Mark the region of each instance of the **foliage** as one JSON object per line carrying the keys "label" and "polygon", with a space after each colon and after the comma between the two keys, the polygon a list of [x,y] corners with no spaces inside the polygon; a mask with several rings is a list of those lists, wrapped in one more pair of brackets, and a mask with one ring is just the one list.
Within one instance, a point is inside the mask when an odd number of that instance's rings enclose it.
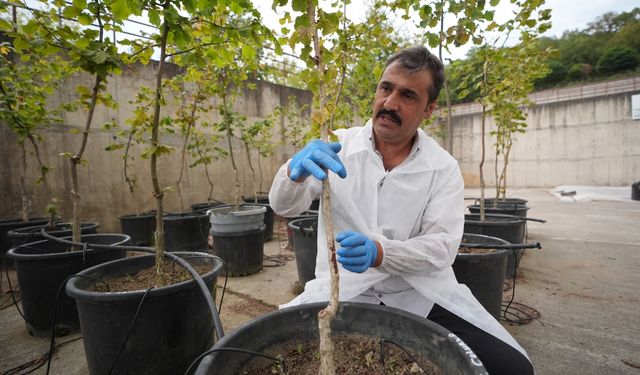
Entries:
{"label": "foliage", "polygon": [[619,45],[621,46],[613,46],[606,49],[597,61],[596,70],[600,73],[613,73],[633,69],[637,67],[639,62],[638,57],[638,53],[630,47]]}

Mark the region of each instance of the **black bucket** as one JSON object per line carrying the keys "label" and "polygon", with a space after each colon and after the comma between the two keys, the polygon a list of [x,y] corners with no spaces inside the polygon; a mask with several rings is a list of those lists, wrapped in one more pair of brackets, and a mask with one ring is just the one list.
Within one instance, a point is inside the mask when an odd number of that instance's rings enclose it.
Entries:
{"label": "black bucket", "polygon": [[[269,204],[269,200],[268,196],[259,196],[257,200],[257,205],[266,207],[266,211],[264,214],[264,223],[266,227],[264,237],[265,242],[271,241],[273,238],[273,231],[274,225],[275,213]],[[254,197],[244,197],[243,199],[245,203],[254,204],[255,200],[256,201]]]}
{"label": "black bucket", "polygon": [[[497,200],[498,204],[505,204],[526,205],[529,201],[524,199],[518,198],[500,198],[498,199]],[[485,198],[484,201],[486,205],[492,205],[496,200],[496,198]],[[479,198],[475,200],[475,204],[480,204],[478,203],[482,200],[480,199]]]}
{"label": "black bucket", "polygon": [[[495,208],[492,204],[485,204],[485,213],[492,214],[498,214],[513,215],[523,217],[527,217],[527,211],[531,208],[527,206],[520,204],[503,203],[499,203]],[[470,213],[475,214],[480,214],[480,205],[478,204],[467,206]]]}
{"label": "black bucket", "polygon": [[208,240],[210,224],[208,215],[203,212],[192,212],[190,213],[164,215],[165,246],[167,250],[171,252],[178,251],[206,251],[208,248]]}
{"label": "black bucket", "polygon": [[288,223],[288,228],[291,228],[296,258],[296,262],[298,277],[300,284],[304,286],[309,281],[315,278],[315,271],[317,251],[318,216],[315,217],[310,217],[294,220]]}
{"label": "black bucket", "polygon": [[[46,224],[42,225],[21,228],[10,231],[8,235],[14,247],[27,243],[41,241],[46,239],[41,232],[42,228],[45,228],[48,235],[56,237],[66,237],[72,235],[72,224],[68,223],[55,223],[53,229],[49,229]],[[99,224],[95,223],[81,223],[81,234],[96,234]]]}
{"label": "black bucket", "polygon": [[[76,300],[89,373],[93,375],[107,374],[114,363],[127,337],[139,305],[140,310],[126,345],[111,374],[143,374],[166,375],[182,374],[193,360],[206,348],[212,344],[212,316],[201,290],[193,279],[173,285],[155,288],[148,292],[144,302],[140,304],[145,291],[119,292],[112,293],[88,291],[97,281],[78,277],[70,280],[66,287],[67,294]],[[154,265],[155,258],[152,254],[109,262],[86,270],[80,274],[104,279],[130,274]],[[212,270],[202,276],[209,290],[215,290],[215,280],[223,264],[217,259],[204,253],[175,253],[193,264],[211,264]]]}
{"label": "black bucket", "polygon": [[212,231],[213,243],[213,253],[221,258],[225,263],[226,267],[225,269],[229,276],[241,276],[254,274],[262,270],[264,254],[264,233],[265,227],[243,231],[222,233]]}
{"label": "black bucket", "polygon": [[[51,240],[44,240],[39,242],[24,244],[9,251],[6,256],[14,261],[18,282],[21,292],[21,303],[27,329],[31,335],[45,337],[50,335],[56,293],[66,278],[90,267],[126,256],[126,251],[118,248],[108,249],[94,249],[66,252],[69,246],[65,244]],[[61,292],[58,302],[55,335],[63,335],[79,329],[77,312],[73,300]],[[82,236],[82,241],[95,244],[114,245],[126,244],[129,240],[129,236],[120,234],[90,234]]]}
{"label": "black bucket", "polygon": [[640,201],[640,181],[633,183],[632,186],[631,199],[633,200]]}
{"label": "black bucket", "polygon": [[[521,217],[513,215],[488,214],[485,221],[480,221],[480,214],[465,214],[464,233],[485,235],[502,239],[512,244],[524,244],[525,236],[526,221]],[[519,262],[523,254],[524,250],[520,249],[515,249],[515,255],[512,250],[508,257],[506,276],[510,277],[515,274],[516,266]]]}
{"label": "black bucket", "polygon": [[6,219],[0,220],[0,255],[4,255],[12,246],[11,242],[8,236],[8,232],[20,228],[41,225],[48,223],[49,219],[40,217],[36,218],[29,218],[26,222],[19,218],[10,219]]}
{"label": "black bucket", "polygon": [[310,211],[305,211],[301,214],[295,217],[291,218],[287,218],[287,239],[288,237],[289,250],[294,251],[295,251],[293,236],[293,231],[288,225],[291,222],[295,220],[312,217],[318,217],[318,211],[314,211],[308,210]]}
{"label": "black bucket", "polygon": [[[452,266],[456,277],[459,283],[464,284],[471,290],[471,292],[486,310],[498,320],[500,319],[501,308],[505,277],[507,266],[507,259],[512,250],[496,249],[492,252],[482,253],[458,253]],[[462,242],[468,246],[475,244],[506,245],[507,241],[494,237],[475,234],[464,234]]]}
{"label": "black bucket", "polygon": [[154,234],[156,227],[156,214],[153,212],[146,212],[139,215],[131,214],[133,215],[124,215],[119,217],[122,231],[122,233],[129,235],[131,238],[131,245],[138,246],[150,246],[154,241]]}
{"label": "black bucket", "polygon": [[[344,334],[392,341],[412,352],[425,357],[438,367],[443,374],[487,374],[478,357],[454,334],[427,319],[390,307],[367,304],[346,302],[340,304],[338,312],[332,323],[332,334],[337,335]],[[243,353],[223,350],[225,348],[240,348],[274,356],[287,353],[278,353],[279,347],[288,346],[295,348],[295,344],[318,339],[318,326],[317,317],[319,310],[325,307],[327,303],[314,303],[289,308],[273,312],[254,320],[232,332],[217,343],[213,348],[216,352],[204,357],[196,371],[195,375],[230,375],[241,374],[243,369],[255,356]]]}
{"label": "black bucket", "polygon": [[320,204],[320,200],[321,199],[317,198],[313,200],[308,210],[311,211],[319,211]]}

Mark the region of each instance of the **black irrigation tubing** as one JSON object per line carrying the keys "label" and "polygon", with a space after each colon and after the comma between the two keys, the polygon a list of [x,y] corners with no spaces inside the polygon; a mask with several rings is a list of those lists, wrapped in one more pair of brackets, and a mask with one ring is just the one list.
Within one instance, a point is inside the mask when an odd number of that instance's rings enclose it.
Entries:
{"label": "black irrigation tubing", "polygon": [[135,324],[139,315],[142,305],[148,294],[153,288],[152,286],[146,290],[141,299],[138,305],[132,321],[129,330],[121,347],[113,363],[108,372],[108,375],[112,374],[113,371],[122,354],[131,335],[135,326]]}
{"label": "black irrigation tubing", "polygon": [[[206,301],[212,314],[217,337],[220,339],[225,336],[222,324],[214,302],[208,289],[202,278],[188,262],[173,254],[165,252],[165,257],[169,257],[183,266],[192,276],[202,291]],[[136,251],[148,253],[155,255],[154,249],[148,247],[124,245],[107,245],[84,243],[78,243],[55,237],[48,235],[43,229],[42,233],[45,238],[72,246],[90,246],[97,249],[107,249],[107,250],[116,248],[120,249]],[[220,259],[218,256],[214,258]]]}
{"label": "black irrigation tubing", "polygon": [[[508,322],[512,321],[507,317],[507,313],[509,309],[515,298],[516,282],[517,273],[517,269],[519,265],[521,259],[518,259],[515,248],[514,250],[513,248],[513,254],[515,262],[514,263],[514,272],[513,279],[512,292],[511,297],[503,313],[503,319]],[[524,256],[524,252],[522,255]]]}
{"label": "black irrigation tubing", "polygon": [[418,361],[401,345],[394,341],[387,339],[381,339],[380,342],[380,349],[381,351],[380,356],[380,360],[383,366],[385,362],[384,357],[384,345],[385,343],[389,343],[394,345],[401,349],[413,362],[417,364],[417,365],[423,373],[427,373],[422,367]]}
{"label": "black irrigation tubing", "polygon": [[15,305],[18,312],[22,318],[26,321],[26,319],[20,308],[18,304],[18,300],[16,300],[13,288],[11,284],[11,281],[9,277],[8,269],[6,263],[6,258],[5,256],[3,264],[4,263],[5,276],[6,275],[10,293],[13,301],[13,305]]}
{"label": "black irrigation tubing", "polygon": [[509,250],[524,249],[542,249],[541,243],[539,242],[528,244],[505,244],[501,245],[489,244],[479,244],[465,243],[461,243],[459,247],[464,248],[490,249],[505,249]]}
{"label": "black irrigation tubing", "polygon": [[52,358],[54,353],[55,345],[55,329],[57,317],[57,308],[59,300],[60,294],[65,286],[68,280],[75,277],[83,277],[88,278],[93,280],[97,280],[106,284],[109,290],[109,285],[102,280],[96,277],[91,276],[77,275],[75,274],[68,277],[62,282],[57,291],[54,303],[52,318],[51,331],[50,344],[47,362],[47,366],[46,373],[48,375],[50,371],[50,367]]}
{"label": "black irrigation tubing", "polygon": [[244,353],[269,359],[280,364],[281,368],[281,374],[287,374],[286,366],[285,362],[282,358],[278,358],[267,355],[257,352],[241,348],[226,347],[222,348],[213,348],[203,353],[195,359],[187,369],[183,375],[189,375],[194,367],[206,356],[215,352],[227,351]]}

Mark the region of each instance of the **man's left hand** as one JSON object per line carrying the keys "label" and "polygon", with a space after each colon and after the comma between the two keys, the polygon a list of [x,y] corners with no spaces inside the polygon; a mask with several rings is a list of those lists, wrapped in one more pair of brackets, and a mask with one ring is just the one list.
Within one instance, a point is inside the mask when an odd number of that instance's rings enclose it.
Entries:
{"label": "man's left hand", "polygon": [[350,231],[340,232],[336,237],[336,241],[342,246],[337,250],[338,260],[344,268],[352,272],[360,273],[364,272],[370,267],[375,265],[378,255],[378,248],[375,242],[371,240],[366,236],[358,232]]}

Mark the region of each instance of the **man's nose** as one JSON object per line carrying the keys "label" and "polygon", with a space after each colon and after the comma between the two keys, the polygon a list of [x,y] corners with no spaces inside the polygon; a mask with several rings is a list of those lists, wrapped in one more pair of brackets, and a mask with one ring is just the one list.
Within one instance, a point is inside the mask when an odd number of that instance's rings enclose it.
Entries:
{"label": "man's nose", "polygon": [[397,111],[399,109],[398,106],[399,103],[398,98],[395,92],[393,92],[386,98],[384,104],[384,108],[387,110],[393,111]]}

